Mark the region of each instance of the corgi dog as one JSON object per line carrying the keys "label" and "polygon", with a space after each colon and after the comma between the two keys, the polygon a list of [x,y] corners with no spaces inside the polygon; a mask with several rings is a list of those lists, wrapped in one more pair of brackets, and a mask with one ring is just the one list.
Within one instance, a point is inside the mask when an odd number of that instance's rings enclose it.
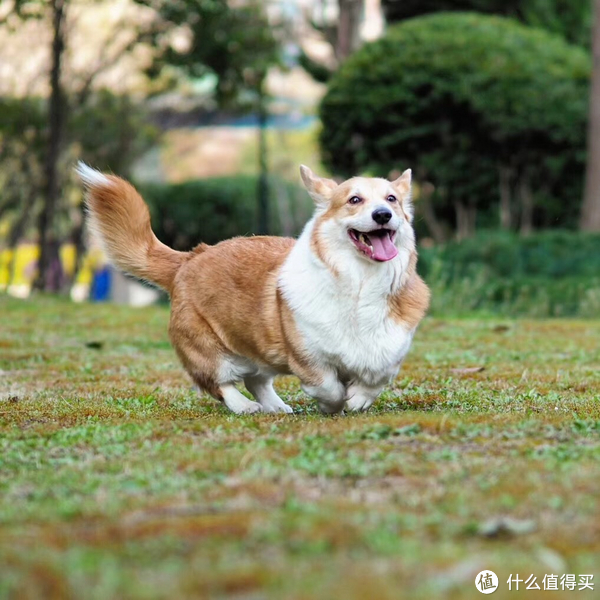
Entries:
{"label": "corgi dog", "polygon": [[[368,410],[384,387],[396,375],[408,351],[416,329],[429,306],[429,289],[416,272],[417,259],[411,199],[411,170],[407,170],[396,180],[356,177],[340,183],[316,176],[307,166],[300,167],[302,181],[316,205],[314,215],[297,240],[272,236],[238,237],[210,246],[202,243],[190,252],[175,251],[161,243],[152,232],[148,208],[134,187],[119,177],[103,174],[80,162],[77,171],[85,186],[89,225],[99,238],[111,262],[122,270],[167,290],[171,300],[169,337],[184,367],[199,388],[225,404],[233,413],[292,413],[292,409],[275,392],[272,381],[277,374],[298,375],[304,392],[316,399],[323,414]],[[250,400],[235,387],[241,381],[256,401]]]}

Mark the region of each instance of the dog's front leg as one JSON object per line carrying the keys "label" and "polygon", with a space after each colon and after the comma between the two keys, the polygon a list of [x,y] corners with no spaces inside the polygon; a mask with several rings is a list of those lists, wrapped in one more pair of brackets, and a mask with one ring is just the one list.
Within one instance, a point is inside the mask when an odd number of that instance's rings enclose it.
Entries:
{"label": "dog's front leg", "polygon": [[346,407],[347,410],[355,412],[368,410],[375,401],[383,389],[384,385],[372,386],[368,386],[362,383],[353,382],[348,388]]}
{"label": "dog's front leg", "polygon": [[321,381],[317,386],[303,381],[302,387],[303,391],[314,398],[318,400],[319,409],[326,414],[333,414],[341,412],[344,407],[346,396],[346,386],[340,381],[335,373],[332,371],[324,374]]}

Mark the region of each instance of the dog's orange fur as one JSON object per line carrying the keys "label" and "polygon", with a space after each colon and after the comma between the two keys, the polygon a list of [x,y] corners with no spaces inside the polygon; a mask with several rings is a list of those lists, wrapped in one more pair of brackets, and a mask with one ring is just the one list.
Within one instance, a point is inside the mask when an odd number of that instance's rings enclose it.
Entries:
{"label": "dog's orange fur", "polygon": [[412,328],[416,327],[425,315],[429,306],[430,298],[430,291],[428,287],[422,279],[416,272],[417,255],[415,251],[411,257],[405,285],[395,294],[390,297],[388,303],[391,317],[396,321],[405,324],[408,328]]}
{"label": "dog's orange fur", "polygon": [[[182,266],[176,277],[171,293],[172,311],[169,331],[172,342],[183,364],[199,386],[218,398],[220,394],[215,384],[218,360],[226,352],[244,356],[260,364],[269,365],[284,373],[294,372],[305,380],[319,384],[319,374],[312,367],[305,355],[288,306],[277,290],[276,282],[277,272],[294,243],[291,238],[260,237],[236,238],[219,243],[196,255]],[[207,358],[215,360],[207,365]]]}
{"label": "dog's orange fur", "polygon": [[107,252],[118,267],[143,279],[155,283],[170,293],[172,306],[169,332],[172,343],[183,365],[199,387],[217,398],[222,396],[215,379],[220,357],[227,352],[246,356],[260,363],[273,366],[283,373],[293,372],[315,385],[319,384],[319,375],[306,358],[288,306],[276,288],[277,272],[294,244],[294,239],[262,236],[230,239],[213,246],[202,244],[191,252],[177,252],[161,243],[152,232],[148,208],[138,192],[126,181],[115,176],[107,176],[112,185],[91,187],[87,199],[93,229],[97,230],[107,247]]}
{"label": "dog's orange fur", "polygon": [[102,240],[111,259],[119,268],[142,279],[155,283],[169,292],[172,290],[173,280],[180,267],[190,257],[189,253],[178,252],[161,243],[152,232],[149,212],[147,206],[135,188],[121,178],[106,175],[112,185],[104,186],[94,186],[86,200],[89,212],[91,228],[97,233]]}

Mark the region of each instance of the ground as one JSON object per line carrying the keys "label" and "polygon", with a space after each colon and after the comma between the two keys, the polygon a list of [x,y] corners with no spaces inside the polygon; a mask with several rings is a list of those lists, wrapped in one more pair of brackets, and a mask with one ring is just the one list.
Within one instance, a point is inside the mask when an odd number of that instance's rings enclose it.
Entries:
{"label": "ground", "polygon": [[[489,568],[499,576],[501,586],[493,598],[540,597],[544,591],[508,591],[507,577],[535,575],[542,589],[544,575],[595,574],[595,587],[600,590],[600,401],[600,321],[465,319],[427,318],[400,375],[368,414],[323,418],[292,377],[280,379],[277,388],[296,414],[234,416],[212,399],[196,395],[167,340],[168,307],[135,309],[106,305],[77,305],[50,298],[22,301],[0,298],[0,598],[241,598],[395,599],[476,598],[475,574]],[[559,590],[553,598],[594,598],[599,592]]]}

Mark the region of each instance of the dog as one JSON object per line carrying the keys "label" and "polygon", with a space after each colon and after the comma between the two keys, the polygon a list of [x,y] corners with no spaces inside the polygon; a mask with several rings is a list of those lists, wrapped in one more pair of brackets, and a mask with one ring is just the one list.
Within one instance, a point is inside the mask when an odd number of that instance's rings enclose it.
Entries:
{"label": "dog", "polygon": [[[315,205],[315,212],[298,239],[266,236],[238,237],[210,246],[202,243],[190,252],[175,251],[159,241],[152,231],[148,207],[133,186],[119,177],[103,174],[80,162],[76,169],[85,187],[89,225],[99,238],[111,262],[121,270],[165,289],[171,298],[169,337],[184,367],[198,387],[220,401],[236,414],[294,412],[275,392],[272,381],[277,374],[294,374],[300,378],[303,391],[317,400],[321,412],[328,414],[369,409],[387,383],[397,374],[411,344],[416,329],[428,309],[430,292],[416,272],[417,259],[411,198],[411,170],[391,182],[381,178],[354,177],[338,185],[334,180],[316,176],[308,167],[300,166],[301,178]],[[241,381],[257,401],[248,400],[235,386]]]}

